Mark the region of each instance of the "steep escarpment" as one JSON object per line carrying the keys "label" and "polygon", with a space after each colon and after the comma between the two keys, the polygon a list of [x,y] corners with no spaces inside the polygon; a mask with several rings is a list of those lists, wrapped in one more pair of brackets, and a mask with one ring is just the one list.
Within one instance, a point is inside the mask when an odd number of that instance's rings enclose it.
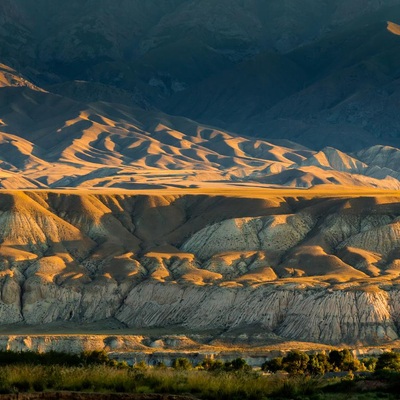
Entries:
{"label": "steep escarpment", "polygon": [[158,284],[140,285],[131,291],[117,317],[128,326],[152,327],[174,325],[183,325],[196,331],[204,331],[211,327],[218,330],[241,329],[244,333],[248,326],[257,327],[259,331],[273,332],[280,337],[306,341],[337,344],[342,343],[376,343],[398,339],[395,322],[392,316],[394,311],[393,304],[398,303],[399,291],[370,293],[363,291],[326,291],[321,288],[313,289],[286,287],[277,288],[273,286],[248,287],[244,288],[210,287],[177,288],[173,285]]}
{"label": "steep escarpment", "polygon": [[387,195],[335,197],[328,195],[253,190],[232,196],[166,191],[150,194],[127,192],[1,192],[0,198],[0,322],[8,332],[47,326],[50,331],[55,324],[64,324],[64,330],[73,332],[77,326],[95,324],[97,331],[125,329],[132,333],[139,329],[165,329],[195,333],[210,332],[210,343],[223,333],[238,338],[250,332],[254,334],[249,341],[296,340],[333,344],[346,343],[380,343],[397,339],[399,334],[400,308],[399,198]]}

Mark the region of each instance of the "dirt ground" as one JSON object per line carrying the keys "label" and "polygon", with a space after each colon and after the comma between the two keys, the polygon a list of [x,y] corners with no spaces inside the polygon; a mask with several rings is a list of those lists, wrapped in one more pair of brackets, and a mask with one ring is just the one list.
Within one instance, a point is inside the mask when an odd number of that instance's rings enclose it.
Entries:
{"label": "dirt ground", "polygon": [[44,393],[27,393],[5,394],[0,395],[0,400],[197,400],[197,398],[190,396],[184,396],[160,394],[110,394],[88,393],[66,392],[46,392]]}

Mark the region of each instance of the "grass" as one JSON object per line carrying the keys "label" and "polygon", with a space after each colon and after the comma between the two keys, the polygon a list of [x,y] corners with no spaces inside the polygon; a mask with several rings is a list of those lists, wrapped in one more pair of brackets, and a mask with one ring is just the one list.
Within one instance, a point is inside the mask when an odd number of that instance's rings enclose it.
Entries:
{"label": "grass", "polygon": [[67,391],[109,393],[157,393],[180,394],[192,394],[205,399],[218,400],[246,400],[266,399],[270,396],[279,397],[280,393],[295,395],[306,394],[321,383],[317,380],[309,377],[285,378],[274,376],[268,376],[253,372],[223,372],[213,373],[199,370],[181,371],[166,369],[150,368],[146,369],[124,368],[117,368],[104,365],[95,365],[84,367],[68,367],[56,365],[51,366],[31,365],[12,365],[0,367],[0,393],[59,391]]}
{"label": "grass", "polygon": [[0,393],[61,391],[108,393],[131,393],[190,394],[202,399],[211,400],[242,400],[293,399],[366,399],[384,398],[389,399],[395,398],[394,394],[362,393],[358,394],[353,390],[342,390],[341,385],[336,392],[333,384],[338,381],[301,375],[301,376],[266,375],[256,371],[214,372],[194,369],[186,371],[166,368],[121,368],[102,365],[71,367],[56,365],[10,365],[0,367]]}
{"label": "grass", "polygon": [[365,371],[359,376],[355,376],[351,371],[343,377],[312,376],[304,371],[293,375],[283,373],[271,374],[253,370],[246,365],[241,365],[238,358],[229,363],[204,363],[193,369],[190,364],[177,363],[176,368],[167,368],[164,364],[157,367],[149,367],[143,362],[131,367],[125,363],[110,360],[105,352],[85,352],[79,355],[70,355],[52,352],[42,354],[30,352],[24,353],[0,352],[0,393],[47,392],[61,391],[98,393],[167,394],[193,395],[197,398],[207,400],[258,400],[277,399],[312,400],[334,399],[353,400],[395,399],[400,390],[400,373],[393,370],[380,370],[374,373]]}

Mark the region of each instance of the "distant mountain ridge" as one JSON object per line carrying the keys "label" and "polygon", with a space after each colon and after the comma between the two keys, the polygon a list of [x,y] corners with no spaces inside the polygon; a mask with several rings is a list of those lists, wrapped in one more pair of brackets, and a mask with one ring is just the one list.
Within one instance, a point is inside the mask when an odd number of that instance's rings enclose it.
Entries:
{"label": "distant mountain ridge", "polygon": [[330,145],[346,152],[381,144],[400,147],[400,123],[397,110],[399,94],[400,39],[386,31],[386,20],[400,21],[400,0],[322,0],[266,2],[262,0],[228,0],[199,2],[192,0],[122,0],[117,4],[110,0],[63,1],[59,0],[2,0],[0,7],[0,62],[17,70],[38,87],[83,102],[103,101],[156,110],[193,119],[202,123],[242,134],[270,139],[285,138],[319,150]]}

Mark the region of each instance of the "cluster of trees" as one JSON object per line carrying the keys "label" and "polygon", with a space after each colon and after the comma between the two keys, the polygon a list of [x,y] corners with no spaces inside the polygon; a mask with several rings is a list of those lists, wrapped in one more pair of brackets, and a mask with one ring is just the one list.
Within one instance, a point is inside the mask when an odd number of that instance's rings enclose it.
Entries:
{"label": "cluster of trees", "polygon": [[236,358],[235,360],[223,362],[219,360],[212,360],[208,359],[203,361],[200,365],[201,369],[209,371],[248,371],[252,369],[243,358]]}
{"label": "cluster of trees", "polygon": [[292,374],[301,374],[322,375],[328,372],[353,371],[374,371],[385,370],[400,371],[400,353],[388,352],[381,355],[377,358],[366,358],[359,360],[353,356],[353,354],[347,349],[342,350],[333,350],[328,353],[320,353],[309,355],[303,352],[295,350],[291,351],[284,357],[279,357],[266,361],[262,366],[262,370],[270,372],[285,371]]}
{"label": "cluster of trees", "polygon": [[128,365],[124,362],[120,362],[110,359],[105,351],[87,351],[76,354],[52,351],[41,353],[30,351],[22,352],[4,351],[0,351],[0,366],[13,365],[53,365],[76,366],[101,365],[120,367],[127,367]]}
{"label": "cluster of trees", "polygon": [[[323,375],[328,372],[351,371],[391,371],[400,372],[400,353],[390,352],[383,353],[377,358],[364,358],[359,360],[347,349],[342,350],[333,350],[328,353],[309,354],[296,350],[291,351],[284,357],[278,357],[267,361],[261,366],[262,371],[271,372],[285,371],[291,374]],[[92,365],[103,365],[121,368],[128,368],[128,363],[110,359],[106,351],[89,351],[78,354],[72,354],[51,351],[46,353],[0,351],[0,366],[21,364],[38,365],[88,366]],[[208,371],[248,371],[252,369],[243,358],[237,358],[231,361],[224,362],[220,360],[207,359],[195,367],[198,369]],[[188,370],[195,368],[188,358],[181,357],[173,360],[171,366],[177,370]],[[133,366],[137,369],[147,369],[148,365],[143,361]],[[159,363],[158,368],[168,368],[164,363]]]}
{"label": "cluster of trees", "polygon": [[[203,361],[196,367],[202,370],[211,371],[248,371],[252,369],[243,358],[236,358],[235,360],[229,361],[224,362],[220,360],[207,359]],[[186,358],[178,358],[173,360],[171,364],[172,368],[180,370],[188,370],[193,368],[192,363]]]}
{"label": "cluster of trees", "polygon": [[389,370],[393,371],[400,372],[400,353],[390,352],[386,352],[379,356],[376,363],[375,370],[378,371],[385,370]]}
{"label": "cluster of trees", "polygon": [[347,348],[343,350],[334,350],[328,353],[330,354],[321,353],[309,355],[303,352],[295,350],[291,351],[284,357],[279,357],[265,362],[262,366],[262,370],[271,372],[284,371],[293,374],[300,374],[309,373],[313,375],[320,375],[330,371],[357,371],[361,369],[361,364],[359,360],[355,358]]}

